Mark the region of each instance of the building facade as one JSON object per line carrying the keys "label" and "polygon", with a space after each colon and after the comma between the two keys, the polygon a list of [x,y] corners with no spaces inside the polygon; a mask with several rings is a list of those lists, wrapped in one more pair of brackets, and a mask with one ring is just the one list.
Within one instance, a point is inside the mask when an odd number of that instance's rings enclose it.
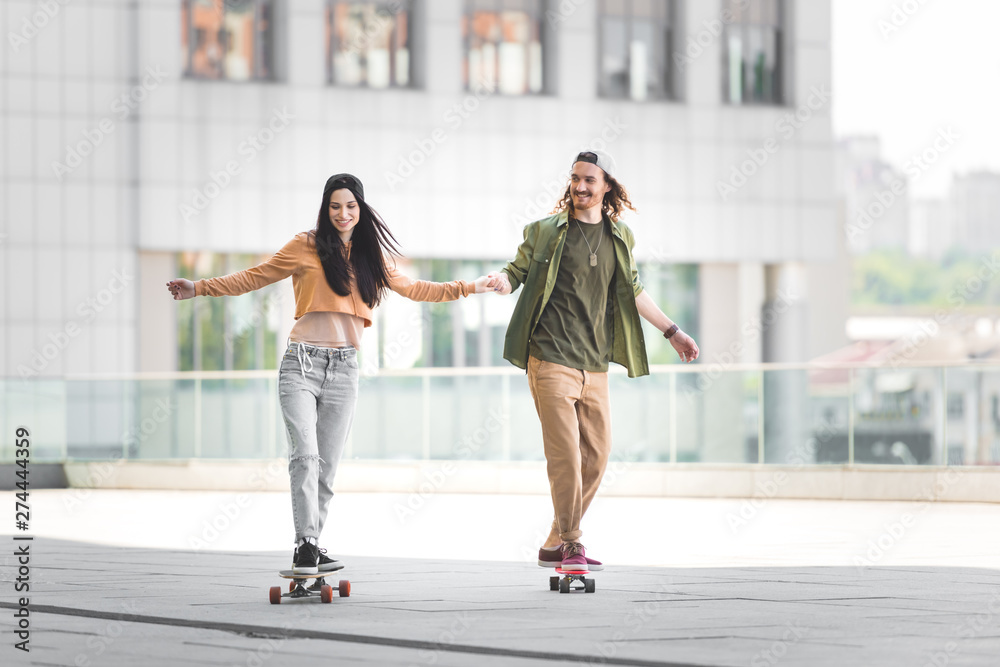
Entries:
{"label": "building facade", "polygon": [[[365,181],[367,197],[389,223],[407,258],[401,267],[412,276],[439,280],[468,279],[499,268],[516,253],[523,225],[550,212],[565,188],[570,159],[583,146],[603,147],[613,154],[639,213],[625,217],[635,232],[643,281],[668,314],[697,336],[706,361],[803,361],[812,354],[809,331],[830,329],[829,315],[810,310],[809,272],[836,260],[839,238],[830,118],[830,3],[799,0],[640,1],[436,0],[349,2],[338,0],[83,0],[71,3],[4,2],[0,10],[9,44],[2,54],[2,167],[4,304],[0,312],[0,375],[12,377],[274,367],[294,315],[289,282],[247,297],[172,302],[163,283],[172,278],[213,276],[253,265],[315,223],[323,184],[330,174],[348,170]],[[486,296],[432,308],[390,297],[365,339],[367,366],[496,365],[513,297]],[[647,334],[652,362],[670,361],[667,344]]]}

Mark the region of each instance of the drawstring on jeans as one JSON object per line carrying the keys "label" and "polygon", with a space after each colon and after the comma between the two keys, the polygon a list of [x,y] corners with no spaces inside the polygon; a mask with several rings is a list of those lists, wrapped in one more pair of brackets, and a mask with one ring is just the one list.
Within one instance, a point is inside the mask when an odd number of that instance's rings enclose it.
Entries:
{"label": "drawstring on jeans", "polygon": [[304,381],[305,379],[306,370],[304,367],[304,362],[308,361],[310,368],[308,369],[310,373],[313,368],[313,363],[311,360],[311,355],[307,354],[304,347],[301,343],[296,343],[297,351],[297,359],[300,365],[300,372]]}

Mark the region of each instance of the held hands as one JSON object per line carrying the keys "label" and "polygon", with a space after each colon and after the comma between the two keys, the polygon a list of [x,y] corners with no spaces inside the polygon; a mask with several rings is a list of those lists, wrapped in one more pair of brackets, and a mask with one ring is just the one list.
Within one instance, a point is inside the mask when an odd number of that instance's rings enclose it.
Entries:
{"label": "held hands", "polygon": [[193,281],[183,279],[176,279],[165,283],[172,295],[174,300],[180,300],[192,298],[196,295]]}
{"label": "held hands", "polygon": [[502,271],[498,271],[485,276],[488,280],[486,287],[502,295],[510,294],[512,290],[509,280],[506,273]]}
{"label": "held hands", "polygon": [[700,351],[694,340],[689,335],[679,329],[668,340],[683,361],[688,363],[697,359],[700,353]]}
{"label": "held hands", "polygon": [[490,280],[488,276],[481,276],[474,281],[475,289],[475,294],[480,294],[492,291],[488,284]]}

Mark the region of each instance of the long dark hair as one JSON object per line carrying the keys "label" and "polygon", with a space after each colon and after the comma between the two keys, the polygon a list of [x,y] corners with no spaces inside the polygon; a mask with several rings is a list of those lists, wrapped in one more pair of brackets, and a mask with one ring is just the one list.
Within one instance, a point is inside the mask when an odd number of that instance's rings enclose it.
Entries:
{"label": "long dark hair", "polygon": [[[372,309],[381,302],[389,285],[389,269],[386,264],[386,255],[399,256],[398,243],[378,213],[367,204],[359,194],[345,184],[324,192],[315,230],[316,249],[323,268],[327,282],[333,291],[341,296],[349,296],[351,289],[351,281],[353,277],[362,300]],[[360,215],[351,237],[352,248],[348,259],[344,244],[330,219],[329,210],[329,201],[333,191],[342,188],[350,189],[355,196],[359,209]]]}
{"label": "long dark hair", "polygon": [[[607,183],[611,185],[611,189],[605,193],[602,202],[602,212],[615,222],[619,222],[625,208],[637,212],[630,200],[628,193],[624,186],[615,179],[605,173],[604,176]],[[572,182],[567,187],[562,198],[551,213],[558,213],[567,209],[572,217],[575,214],[571,196]]]}

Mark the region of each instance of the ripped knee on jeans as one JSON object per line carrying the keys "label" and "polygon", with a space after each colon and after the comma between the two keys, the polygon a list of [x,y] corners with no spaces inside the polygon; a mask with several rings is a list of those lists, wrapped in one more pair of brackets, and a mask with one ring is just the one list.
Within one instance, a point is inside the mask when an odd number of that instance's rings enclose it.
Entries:
{"label": "ripped knee on jeans", "polygon": [[[292,455],[289,459],[290,462],[301,461],[317,461],[319,465],[327,462],[317,455]],[[322,472],[322,466],[320,465],[319,468],[319,472]]]}

